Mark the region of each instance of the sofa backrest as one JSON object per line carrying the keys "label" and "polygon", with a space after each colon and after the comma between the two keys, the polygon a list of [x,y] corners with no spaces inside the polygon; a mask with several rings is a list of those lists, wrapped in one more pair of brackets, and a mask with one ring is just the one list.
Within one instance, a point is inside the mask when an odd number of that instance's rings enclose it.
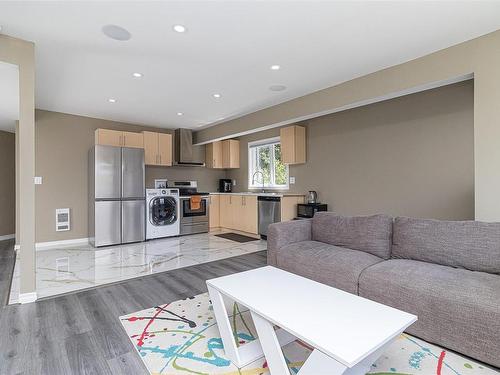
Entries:
{"label": "sofa backrest", "polygon": [[403,217],[398,217],[394,219],[392,257],[430,262],[442,265],[492,273],[500,273],[500,223],[489,223],[473,221],[444,221],[428,219],[419,219]]}
{"label": "sofa backrest", "polygon": [[385,259],[390,259],[392,238],[392,218],[386,215],[359,216],[351,217],[338,215],[331,212],[317,212],[312,219],[312,240],[319,241],[338,246],[367,252]]}

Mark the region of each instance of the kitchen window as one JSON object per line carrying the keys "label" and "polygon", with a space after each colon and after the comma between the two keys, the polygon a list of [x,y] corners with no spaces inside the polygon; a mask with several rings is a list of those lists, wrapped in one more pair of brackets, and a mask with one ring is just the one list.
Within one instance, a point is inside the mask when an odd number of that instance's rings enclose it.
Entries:
{"label": "kitchen window", "polygon": [[248,169],[248,183],[249,189],[263,188],[272,189],[289,189],[289,170],[288,165],[283,164],[281,160],[281,150],[280,137],[276,138],[268,139],[255,142],[250,142],[248,145],[249,158]]}

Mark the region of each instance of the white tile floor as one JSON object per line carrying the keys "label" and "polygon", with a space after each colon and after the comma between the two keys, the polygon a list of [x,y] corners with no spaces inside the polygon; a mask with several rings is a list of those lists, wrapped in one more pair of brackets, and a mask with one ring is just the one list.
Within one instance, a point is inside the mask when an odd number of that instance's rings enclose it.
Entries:
{"label": "white tile floor", "polygon": [[[37,265],[36,269],[37,293],[38,298],[50,296],[141,276],[208,262],[263,250],[267,248],[266,241],[260,240],[244,243],[240,243],[214,236],[225,231],[215,231],[208,233],[147,241],[147,242],[100,248],[96,249],[89,245],[37,250]],[[19,260],[17,258],[13,277],[9,304],[17,303],[19,295]]]}

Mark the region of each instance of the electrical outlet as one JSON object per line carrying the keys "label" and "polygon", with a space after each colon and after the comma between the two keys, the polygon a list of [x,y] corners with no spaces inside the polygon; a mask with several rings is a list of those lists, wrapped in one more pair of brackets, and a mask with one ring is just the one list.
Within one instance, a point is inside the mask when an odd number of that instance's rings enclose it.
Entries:
{"label": "electrical outlet", "polygon": [[37,185],[41,185],[42,183],[42,177],[38,176],[34,177],[34,184]]}
{"label": "electrical outlet", "polygon": [[236,181],[234,178],[232,181],[232,185],[235,186],[236,186]]}
{"label": "electrical outlet", "polygon": [[292,177],[292,175],[289,179],[289,183],[291,184],[295,184],[295,177]]}

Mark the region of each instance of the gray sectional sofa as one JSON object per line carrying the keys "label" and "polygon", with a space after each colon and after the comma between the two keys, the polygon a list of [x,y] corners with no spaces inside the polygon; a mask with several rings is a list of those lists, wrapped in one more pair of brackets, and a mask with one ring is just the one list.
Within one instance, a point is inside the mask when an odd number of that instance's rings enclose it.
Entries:
{"label": "gray sectional sofa", "polygon": [[500,368],[500,223],[487,223],[471,221],[444,221],[398,217],[394,219],[385,215],[358,217],[346,217],[326,212],[316,214],[313,219],[293,221],[273,224],[269,227],[268,240],[268,264],[396,308],[418,315],[418,321],[407,329],[408,333]]}

